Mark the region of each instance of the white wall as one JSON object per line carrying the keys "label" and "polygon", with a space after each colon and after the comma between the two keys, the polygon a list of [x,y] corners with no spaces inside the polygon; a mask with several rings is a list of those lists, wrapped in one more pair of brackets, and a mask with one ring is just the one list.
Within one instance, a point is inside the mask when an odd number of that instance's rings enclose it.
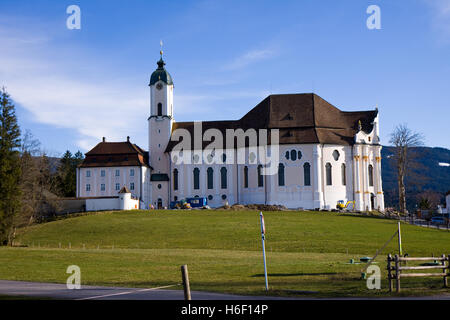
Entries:
{"label": "white wall", "polygon": [[[214,198],[207,203],[212,207],[217,207],[223,205],[222,195],[225,194],[229,203],[254,204],[263,204],[263,203],[284,205],[290,208],[299,208],[312,209],[317,208],[320,202],[320,208],[335,209],[338,201],[342,200],[346,202],[354,200],[354,185],[352,147],[339,145],[294,144],[292,145],[280,145],[280,162],[285,165],[285,186],[278,186],[278,175],[264,176],[264,187],[258,187],[257,180],[257,164],[250,164],[249,155],[249,150],[245,151],[245,160],[247,164],[217,164],[197,163],[176,165],[172,163],[171,181],[170,185],[172,202],[175,196],[180,199],[197,195],[206,197],[210,195]],[[363,163],[362,157],[358,168],[363,183],[367,184],[367,188],[361,190],[367,194],[376,193],[376,182],[375,159],[378,154],[377,147],[367,146],[364,152],[369,154],[368,160]],[[365,176],[363,170],[369,163],[374,165],[374,186],[368,186],[367,171]],[[227,167],[228,181],[227,189],[220,189],[220,167]],[[305,186],[303,165],[308,162],[311,166],[311,186]],[[193,189],[193,168],[200,168],[200,186],[198,190]],[[210,166],[214,171],[214,189],[207,189],[207,170]],[[332,186],[327,186],[326,181],[326,163],[332,164]],[[172,174],[174,167],[178,169],[179,175],[178,190],[173,190]],[[301,159],[292,160],[291,155],[286,160],[285,153],[292,150],[300,151],[302,155]],[[249,174],[248,188],[244,188],[244,169],[247,165]],[[343,186],[341,173],[342,164],[345,164],[346,184]],[[339,157],[336,161],[332,154],[335,150],[339,152]],[[369,197],[362,205],[367,205]],[[236,163],[237,151],[234,158]]]}
{"label": "white wall", "polygon": [[450,213],[450,195],[449,193],[446,197],[446,212],[449,213]]}
{"label": "white wall", "polygon": [[112,198],[92,198],[86,199],[86,211],[92,211],[113,210],[127,210],[140,209],[140,204],[138,199],[131,198],[131,194],[124,193],[126,194],[120,194],[120,196]]}
{"label": "white wall", "polygon": [[112,210],[119,210],[120,206],[119,205],[119,197],[115,198],[98,198],[86,199],[86,211],[93,211]]}
{"label": "white wall", "polygon": [[[133,196],[139,198],[141,185],[140,174],[140,166],[124,166],[122,167],[103,167],[79,168],[79,175],[78,179],[79,183],[78,189],[79,197],[96,197],[117,196],[121,188],[125,186],[130,190]],[[143,166],[143,173],[147,175],[147,168]],[[86,185],[90,183],[90,191],[86,191]],[[101,177],[101,170],[105,170],[105,176]],[[105,190],[101,191],[101,184],[105,184]],[[131,169],[134,169],[134,176],[131,176]],[[116,190],[116,183],[119,183],[119,190]],[[134,183],[134,190],[131,190],[131,183]],[[115,175],[116,170],[119,170],[119,176]],[[90,177],[86,176],[88,171],[90,172]],[[143,190],[143,198],[145,190]]]}

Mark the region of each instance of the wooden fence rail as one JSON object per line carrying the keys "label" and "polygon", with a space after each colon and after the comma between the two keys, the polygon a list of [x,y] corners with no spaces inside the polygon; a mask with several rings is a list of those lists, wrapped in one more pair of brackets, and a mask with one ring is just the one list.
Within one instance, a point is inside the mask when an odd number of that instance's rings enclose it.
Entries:
{"label": "wooden fence rail", "polygon": [[[389,291],[392,292],[393,290],[393,280],[395,280],[396,286],[396,292],[400,292],[400,279],[408,277],[443,277],[444,287],[448,286],[447,280],[450,275],[450,256],[443,255],[440,257],[402,257],[396,254],[393,258],[390,253],[387,258],[387,264],[389,287]],[[441,265],[421,266],[402,266],[402,263],[406,263],[408,261],[439,261]],[[403,271],[408,270],[428,270],[430,269],[440,269],[443,271],[440,273],[403,273]]]}

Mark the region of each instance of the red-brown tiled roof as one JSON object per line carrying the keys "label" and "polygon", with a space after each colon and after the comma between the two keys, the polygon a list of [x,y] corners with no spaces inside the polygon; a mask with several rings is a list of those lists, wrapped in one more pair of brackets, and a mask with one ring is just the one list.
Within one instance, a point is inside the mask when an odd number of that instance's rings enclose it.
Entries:
{"label": "red-brown tiled roof", "polygon": [[80,167],[103,167],[126,166],[149,166],[148,159],[148,152],[144,151],[138,146],[128,141],[123,142],[99,142],[94,148],[87,152],[84,160]]}
{"label": "red-brown tiled roof", "polygon": [[[259,129],[280,129],[280,144],[300,144],[319,143],[345,145],[353,145],[354,137],[358,130],[358,122],[361,121],[362,130],[368,133],[373,130],[373,122],[378,112],[377,110],[349,112],[342,111],[315,94],[290,94],[270,95],[262,101],[239,120],[223,121],[208,121],[202,122],[203,132],[211,128],[215,128],[221,131],[225,141],[226,129],[234,129],[241,128],[245,130],[250,128]],[[193,137],[194,127],[194,122],[174,122],[172,131],[178,128],[183,128],[189,131]],[[179,143],[178,141],[170,141],[165,152],[171,151],[173,147]],[[211,143],[212,142],[203,142],[203,148]],[[270,144],[270,131],[268,139]],[[192,149],[194,139],[192,138]]]}

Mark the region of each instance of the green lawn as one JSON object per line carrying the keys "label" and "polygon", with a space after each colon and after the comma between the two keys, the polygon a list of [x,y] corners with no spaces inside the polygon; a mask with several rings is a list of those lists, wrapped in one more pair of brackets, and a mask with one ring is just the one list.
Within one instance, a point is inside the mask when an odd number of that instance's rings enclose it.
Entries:
{"label": "green lawn", "polygon": [[[64,283],[67,277],[66,267],[73,264],[80,266],[83,284],[91,284],[138,287],[151,287],[179,283],[181,278],[179,269],[181,264],[188,264],[192,290],[202,290],[246,294],[264,294],[264,285],[259,218],[257,211],[157,211],[107,212],[76,217],[38,225],[21,230],[17,240],[26,247],[16,248],[0,248],[0,279],[54,282]],[[266,246],[270,288],[273,295],[290,295],[293,291],[314,291],[313,296],[387,295],[384,267],[387,252],[396,253],[398,244],[394,240],[377,260],[383,272],[382,291],[367,290],[364,280],[360,280],[360,271],[363,265],[352,265],[347,262],[352,258],[357,260],[363,256],[372,256],[396,230],[397,222],[390,220],[324,212],[286,212],[265,212],[267,236]],[[423,228],[402,224],[403,250],[411,256],[424,256],[450,254],[450,232]],[[449,289],[442,289],[442,279],[418,279],[402,281],[405,294],[450,293]]]}

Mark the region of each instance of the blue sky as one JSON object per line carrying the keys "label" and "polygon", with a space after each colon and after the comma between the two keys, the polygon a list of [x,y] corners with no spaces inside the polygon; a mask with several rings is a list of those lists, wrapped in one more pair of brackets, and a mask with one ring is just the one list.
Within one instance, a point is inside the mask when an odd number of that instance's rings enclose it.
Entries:
{"label": "blue sky", "polygon": [[[59,155],[67,149],[87,151],[105,135],[109,141],[123,141],[129,135],[134,142],[147,149],[147,118],[149,114],[149,78],[159,58],[159,41],[164,40],[164,57],[175,84],[174,109],[176,121],[238,119],[269,94],[314,92],[343,110],[364,110],[379,107],[382,142],[387,145],[390,133],[398,123],[407,123],[410,128],[425,135],[427,145],[450,148],[448,129],[450,111],[450,0],[426,0],[366,1],[362,0],[232,1],[110,1],[41,1],[1,0],[0,5],[0,85],[5,85],[15,101],[21,127],[32,131],[50,155]],[[81,30],[69,30],[66,26],[66,8],[73,3],[81,7]],[[381,8],[381,30],[368,30],[366,8],[373,3]]]}

